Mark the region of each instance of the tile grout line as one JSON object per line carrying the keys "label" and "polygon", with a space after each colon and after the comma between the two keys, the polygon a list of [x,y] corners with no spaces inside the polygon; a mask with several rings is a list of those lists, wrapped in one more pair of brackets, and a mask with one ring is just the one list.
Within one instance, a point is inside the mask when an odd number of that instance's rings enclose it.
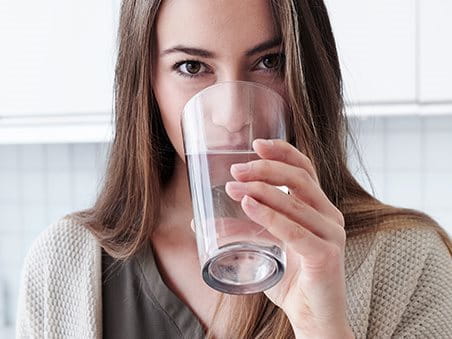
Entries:
{"label": "tile grout line", "polygon": [[19,193],[18,200],[19,216],[20,228],[19,226],[20,231],[18,235],[20,234],[21,238],[21,245],[23,255],[25,252],[25,245],[24,241],[26,233],[26,229],[24,213],[25,209],[25,197],[24,172],[25,174],[23,156],[24,158],[24,149],[25,145],[16,145],[17,155],[16,167],[17,171],[16,174],[18,179],[17,182],[17,188]]}
{"label": "tile grout line", "polygon": [[421,206],[423,211],[427,210],[426,209],[426,175],[427,170],[426,163],[425,159],[427,151],[426,146],[426,131],[425,122],[426,118],[421,116],[420,137],[420,160],[421,158],[420,165],[420,182]]}
{"label": "tile grout line", "polygon": [[387,191],[388,179],[387,181],[388,175],[388,171],[387,160],[388,162],[387,156],[388,158],[387,144],[388,122],[387,123],[388,118],[386,117],[381,117],[382,123],[382,128],[383,150],[383,162],[382,166],[383,176],[383,191],[381,194],[381,200],[387,200]]}
{"label": "tile grout line", "polygon": [[49,212],[49,186],[48,188],[49,182],[49,149],[48,144],[44,144],[42,145],[43,149],[44,165],[42,169],[44,172],[42,178],[43,176],[44,186],[44,204],[45,210],[44,214],[46,221],[47,225],[51,223]]}
{"label": "tile grout line", "polygon": [[69,185],[70,195],[70,208],[72,210],[68,213],[72,213],[75,208],[75,179],[74,158],[74,145],[73,143],[69,143],[67,148],[68,158],[69,158],[68,169],[70,181]]}

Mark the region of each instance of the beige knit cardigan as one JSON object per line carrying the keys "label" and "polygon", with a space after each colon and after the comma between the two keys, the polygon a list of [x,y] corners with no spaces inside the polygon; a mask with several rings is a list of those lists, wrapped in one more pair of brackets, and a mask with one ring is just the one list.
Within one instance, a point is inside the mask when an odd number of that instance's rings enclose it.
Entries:
{"label": "beige knit cardigan", "polygon": [[[387,338],[391,337],[452,338],[452,260],[447,248],[435,231],[428,228],[411,228],[385,231],[353,237],[347,240],[345,261],[347,293],[347,314],[356,338]],[[26,256],[22,272],[16,328],[16,338],[102,338],[101,265],[100,246],[89,231],[70,217],[65,217],[49,227],[37,238]]]}

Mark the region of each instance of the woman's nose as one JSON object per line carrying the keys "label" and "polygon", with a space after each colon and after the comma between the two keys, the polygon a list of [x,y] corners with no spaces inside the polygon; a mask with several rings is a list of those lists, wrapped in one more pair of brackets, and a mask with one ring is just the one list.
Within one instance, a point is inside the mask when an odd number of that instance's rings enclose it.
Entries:
{"label": "woman's nose", "polygon": [[229,82],[235,80],[228,80],[226,85],[221,90],[221,95],[217,96],[219,100],[216,104],[215,113],[212,117],[213,124],[226,128],[231,133],[237,132],[250,123],[252,118],[252,109],[254,105],[253,99],[248,88],[239,85],[241,83]]}

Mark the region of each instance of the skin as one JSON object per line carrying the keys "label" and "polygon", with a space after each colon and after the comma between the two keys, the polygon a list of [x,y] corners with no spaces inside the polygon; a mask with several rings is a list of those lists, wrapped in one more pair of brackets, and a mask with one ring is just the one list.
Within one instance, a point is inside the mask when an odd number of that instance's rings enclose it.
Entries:
{"label": "skin", "polygon": [[[180,116],[184,105],[194,94],[206,87],[221,81],[242,80],[262,83],[285,96],[281,74],[275,66],[279,57],[270,55],[278,53],[279,44],[247,57],[246,52],[263,42],[279,37],[273,25],[269,4],[261,0],[198,0],[195,7],[192,0],[167,0],[161,7],[157,21],[157,41],[153,82],[153,88],[167,133],[178,154],[174,178],[162,196],[161,222],[152,240],[158,254],[163,275],[170,286],[198,315],[207,327],[212,308],[202,308],[197,298],[216,300],[217,293],[206,287],[200,277],[194,236],[189,226],[193,217],[184,160]],[[226,191],[233,200],[240,201],[245,213],[254,221],[266,227],[273,234],[287,243],[287,270],[282,280],[275,286],[264,292],[266,296],[287,314],[297,338],[342,338],[353,337],[345,315],[346,305],[344,267],[345,234],[343,215],[328,199],[320,187],[317,175],[309,159],[294,147],[282,140],[269,141],[255,140],[253,146],[260,159],[248,163],[242,171],[239,165],[233,165],[230,170],[235,181],[227,183]],[[186,51],[174,51],[174,47],[180,45],[211,51],[215,57],[196,56]],[[289,187],[289,196],[273,186]],[[188,77],[178,73],[176,69],[183,73],[197,76]],[[193,296],[193,287],[201,292]],[[174,66],[187,60],[192,62]]]}

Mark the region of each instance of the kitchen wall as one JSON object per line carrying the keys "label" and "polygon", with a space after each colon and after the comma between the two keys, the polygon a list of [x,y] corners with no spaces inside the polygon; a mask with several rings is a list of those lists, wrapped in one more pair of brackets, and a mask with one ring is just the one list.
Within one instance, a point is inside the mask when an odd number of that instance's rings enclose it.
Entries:
{"label": "kitchen wall", "polygon": [[[432,116],[427,115],[422,117],[408,116],[400,117],[392,116],[388,117],[370,118],[363,120],[356,118],[351,120],[365,167],[368,171],[375,189],[375,196],[382,201],[394,205],[419,209],[431,215],[452,234],[452,169],[452,115]],[[370,190],[370,186],[365,177],[364,171],[358,165],[356,153],[350,150],[350,167],[357,178]]]}
{"label": "kitchen wall", "polygon": [[[46,227],[67,213],[87,207],[93,202],[102,179],[108,147],[105,143],[65,144],[0,145],[0,339],[13,337],[20,271],[24,255],[37,235]],[[374,187],[376,197],[385,202],[399,206],[421,209],[437,219],[448,231],[452,233],[452,141],[452,115],[439,116],[422,116],[351,118],[350,122],[360,151]],[[371,187],[357,160],[357,153],[350,147],[350,169],[369,191]]]}

